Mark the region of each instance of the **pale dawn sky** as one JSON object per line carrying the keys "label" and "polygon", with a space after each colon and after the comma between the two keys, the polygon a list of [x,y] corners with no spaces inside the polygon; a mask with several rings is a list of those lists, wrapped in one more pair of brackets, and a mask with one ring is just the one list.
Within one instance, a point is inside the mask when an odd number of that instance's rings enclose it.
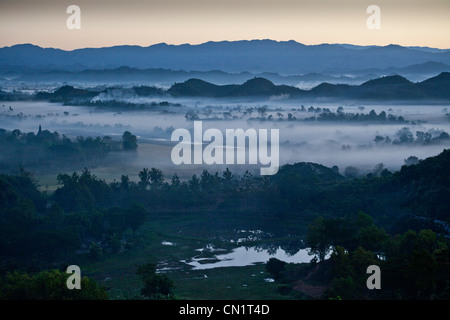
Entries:
{"label": "pale dawn sky", "polygon": [[[380,45],[397,44],[405,46],[426,46],[440,48],[450,48],[450,0],[238,0],[130,0],[126,1],[110,0],[44,0],[38,1],[28,0],[0,1],[0,47],[24,43],[30,43],[44,47],[51,47],[69,50],[78,48],[123,45],[147,46],[158,43],[179,44],[188,43],[197,44],[209,41],[267,39],[282,41],[293,40],[306,44],[337,43],[346,43],[362,45]],[[81,30],[69,30],[66,25],[66,21],[69,16],[66,12],[68,5],[78,5],[81,10]],[[369,30],[366,25],[366,21],[370,14],[365,11],[369,5],[378,5],[381,10],[381,30]]]}

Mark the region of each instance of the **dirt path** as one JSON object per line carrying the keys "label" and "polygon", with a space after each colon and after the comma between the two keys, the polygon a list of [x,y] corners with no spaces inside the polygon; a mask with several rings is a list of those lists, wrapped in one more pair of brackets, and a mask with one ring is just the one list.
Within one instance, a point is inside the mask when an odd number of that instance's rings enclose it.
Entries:
{"label": "dirt path", "polygon": [[316,299],[321,297],[326,288],[325,286],[316,286],[305,283],[308,279],[310,279],[312,275],[316,273],[320,265],[316,265],[312,271],[308,273],[308,275],[304,278],[295,282],[294,285],[293,289],[296,290],[300,291]]}

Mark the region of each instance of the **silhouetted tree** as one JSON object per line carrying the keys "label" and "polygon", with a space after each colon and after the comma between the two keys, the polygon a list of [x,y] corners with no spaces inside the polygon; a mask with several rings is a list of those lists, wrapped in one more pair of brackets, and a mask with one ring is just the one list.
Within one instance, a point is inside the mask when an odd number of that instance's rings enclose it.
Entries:
{"label": "silhouetted tree", "polygon": [[163,178],[163,174],[161,170],[155,168],[151,168],[150,173],[149,171],[150,185],[153,187],[158,187],[162,185],[164,180]]}
{"label": "silhouetted tree", "polygon": [[404,163],[407,165],[415,165],[420,162],[419,161],[418,157],[414,156],[412,156],[408,157],[408,158],[404,160]]}
{"label": "silhouetted tree", "polygon": [[347,166],[344,171],[344,175],[349,178],[354,178],[358,176],[359,174],[359,170],[355,167],[351,166]]}
{"label": "silhouetted tree", "polygon": [[128,176],[129,175],[121,175],[121,180],[120,187],[125,190],[128,190],[130,186],[130,180]]}
{"label": "silhouetted tree", "polygon": [[156,265],[149,263],[137,266],[137,273],[141,275],[143,280],[144,286],[141,290],[142,295],[151,299],[173,299],[173,291],[174,285],[172,280],[165,275],[156,273]]}
{"label": "silhouetted tree", "polygon": [[138,147],[137,142],[137,138],[136,136],[131,134],[129,131],[125,131],[122,136],[122,141],[123,149],[127,151],[135,151],[137,148]]}
{"label": "silhouetted tree", "polygon": [[275,279],[279,278],[279,277],[281,273],[285,268],[285,262],[275,258],[270,258],[267,263],[266,266],[266,270],[270,273],[272,274]]}
{"label": "silhouetted tree", "polygon": [[127,210],[127,224],[129,225],[133,232],[133,236],[135,236],[136,231],[145,221],[148,216],[148,212],[142,204],[133,204],[131,208]]}
{"label": "silhouetted tree", "polygon": [[139,187],[144,190],[146,189],[149,184],[150,178],[150,173],[149,169],[146,168],[142,168],[144,169],[140,171],[138,175],[140,180],[138,183]]}

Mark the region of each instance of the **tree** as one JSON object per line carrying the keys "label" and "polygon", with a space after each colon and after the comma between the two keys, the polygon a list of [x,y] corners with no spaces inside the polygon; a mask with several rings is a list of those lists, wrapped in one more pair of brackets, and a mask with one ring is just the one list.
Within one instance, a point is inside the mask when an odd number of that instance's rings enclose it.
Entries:
{"label": "tree", "polygon": [[372,109],[369,113],[368,118],[373,121],[379,120],[378,119],[378,117],[375,111]]}
{"label": "tree", "polygon": [[151,168],[150,173],[149,171],[150,185],[153,187],[158,187],[162,185],[164,180],[163,178],[163,174],[161,170],[155,168]]}
{"label": "tree", "polygon": [[207,192],[209,193],[214,191],[217,190],[217,184],[219,179],[218,174],[215,175],[211,175],[207,170],[203,170],[200,179],[200,185],[203,192]]}
{"label": "tree", "polygon": [[122,247],[122,236],[119,234],[115,232],[109,236],[106,240],[107,248],[113,253],[118,253]]}
{"label": "tree", "polygon": [[48,221],[48,223],[54,226],[56,226],[62,221],[64,213],[62,209],[57,203],[53,203],[47,211],[47,213],[46,217]]}
{"label": "tree", "polygon": [[230,182],[233,178],[233,175],[229,169],[230,168],[225,168],[227,169],[223,172],[222,176],[223,178],[226,182]]}
{"label": "tree", "polygon": [[129,175],[123,175],[122,174],[121,179],[120,187],[125,190],[128,190],[130,185],[130,180],[128,176]]}
{"label": "tree", "polygon": [[133,233],[133,236],[135,236],[135,233],[138,228],[143,224],[148,216],[148,212],[144,207],[142,204],[133,204],[131,208],[127,210],[127,219],[126,217],[127,225],[132,229]]}
{"label": "tree", "polygon": [[136,136],[131,134],[129,131],[125,131],[122,136],[122,145],[124,150],[129,151],[135,151],[137,148],[138,147],[137,142],[137,138]]}
{"label": "tree", "polygon": [[344,175],[349,178],[356,178],[359,174],[359,170],[355,167],[351,166],[347,166],[344,171]]}
{"label": "tree", "polygon": [[408,158],[404,160],[405,165],[415,165],[419,163],[419,161],[418,157],[414,156],[412,156],[408,157]]}
{"label": "tree", "polygon": [[376,176],[379,176],[384,169],[384,164],[382,163],[378,163],[374,168],[373,170],[373,174]]}
{"label": "tree", "polygon": [[140,171],[138,175],[140,179],[140,180],[138,183],[139,187],[144,190],[146,189],[149,184],[150,178],[150,174],[149,169],[145,168],[142,168],[144,169]]}
{"label": "tree", "polygon": [[401,128],[396,134],[398,137],[398,139],[394,140],[394,144],[409,144],[414,142],[414,138],[409,128],[405,127]]}
{"label": "tree", "polygon": [[319,261],[323,261],[326,255],[330,250],[330,236],[327,231],[325,220],[321,215],[313,221],[308,227],[308,231],[306,239],[306,243],[310,250],[312,254],[318,255]]}
{"label": "tree", "polygon": [[384,142],[385,142],[385,138],[383,136],[377,135],[374,140],[375,143],[378,144]]}
{"label": "tree", "polygon": [[185,117],[187,121],[191,121],[198,120],[199,118],[198,113],[196,111],[190,110],[185,114]]}
{"label": "tree", "polygon": [[392,175],[392,172],[390,171],[386,168],[380,173],[381,178],[382,177],[387,177]]}
{"label": "tree", "polygon": [[228,120],[228,118],[229,120],[232,116],[231,112],[227,111],[228,112],[223,112],[224,119]]}
{"label": "tree", "polygon": [[379,228],[372,224],[372,225],[360,228],[357,232],[355,241],[361,246],[366,249],[377,251],[381,251],[385,241],[387,240],[388,236],[385,231]]}
{"label": "tree", "polygon": [[89,248],[89,256],[92,260],[96,261],[97,260],[101,257],[103,253],[102,254],[102,249],[100,245],[93,241],[91,244]]}
{"label": "tree", "polygon": [[274,276],[274,278],[279,278],[281,274],[281,273],[285,268],[285,262],[275,258],[270,258],[267,263],[266,266],[266,270]]}
{"label": "tree", "polygon": [[264,118],[267,112],[267,106],[262,106],[257,108],[257,112],[260,114],[261,118]]}
{"label": "tree", "polygon": [[432,137],[431,133],[427,132],[417,131],[416,134],[416,139],[415,143],[420,144],[428,144],[431,142],[432,138]]}
{"label": "tree", "polygon": [[156,264],[147,263],[147,264],[137,266],[137,273],[141,275],[143,280],[144,286],[141,290],[142,295],[151,299],[173,299],[173,291],[174,285],[173,281],[166,276],[161,274],[156,273]]}
{"label": "tree", "polygon": [[189,181],[189,187],[192,192],[198,192],[200,188],[200,181],[197,177],[195,173]]}
{"label": "tree", "polygon": [[171,181],[171,187],[176,188],[178,188],[181,184],[181,182],[179,176],[175,173],[172,178]]}

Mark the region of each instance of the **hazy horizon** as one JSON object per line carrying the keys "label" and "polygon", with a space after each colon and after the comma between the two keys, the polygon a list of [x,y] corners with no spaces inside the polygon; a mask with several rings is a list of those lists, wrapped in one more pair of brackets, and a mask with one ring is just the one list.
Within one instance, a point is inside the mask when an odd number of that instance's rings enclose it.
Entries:
{"label": "hazy horizon", "polygon": [[[121,45],[131,45],[146,46],[159,43],[182,44],[198,44],[210,41],[236,41],[240,39],[272,39],[278,41],[294,40],[307,45],[330,43],[384,46],[390,44],[397,44],[403,46],[418,46],[444,49],[450,47],[450,39],[447,34],[450,29],[450,2],[446,0],[420,1],[400,0],[392,1],[380,0],[376,3],[366,0],[344,0],[339,2],[327,0],[310,1],[306,0],[283,0],[279,1],[259,0],[236,1],[196,0],[184,1],[176,0],[126,1],[94,1],[80,0],[75,3],[71,1],[43,1],[19,0],[12,2],[0,1],[0,29],[2,33],[0,43],[2,47],[22,43],[32,43],[39,46],[72,50],[78,48],[107,47]],[[81,10],[81,30],[69,30],[66,25],[66,21],[70,15],[66,12],[68,5],[77,4]],[[368,30],[366,22],[370,15],[366,11],[369,5],[378,5],[381,10],[381,30]]]}
{"label": "hazy horizon", "polygon": [[191,46],[202,45],[208,43],[238,42],[265,41],[271,41],[280,43],[293,42],[307,46],[335,45],[347,46],[368,47],[385,47],[393,45],[396,45],[407,48],[417,48],[445,50],[450,50],[450,46],[447,48],[441,48],[429,46],[413,45],[403,45],[396,43],[390,43],[385,45],[371,44],[362,44],[364,45],[353,43],[330,43],[326,42],[314,44],[308,44],[291,39],[292,40],[277,40],[265,38],[254,39],[221,40],[213,41],[211,40],[203,42],[197,43],[188,43],[190,42],[176,44],[178,43],[159,42],[146,45],[134,44],[119,44],[107,46],[92,46],[82,47],[70,49],[65,49],[60,47],[48,46],[48,47],[29,42],[17,43],[9,45],[1,46],[0,48],[4,48],[22,45],[31,45],[40,47],[46,49],[56,49],[66,51],[73,51],[82,49],[116,47],[126,46],[133,47],[139,47],[144,48],[158,45],[177,46],[189,45]]}

